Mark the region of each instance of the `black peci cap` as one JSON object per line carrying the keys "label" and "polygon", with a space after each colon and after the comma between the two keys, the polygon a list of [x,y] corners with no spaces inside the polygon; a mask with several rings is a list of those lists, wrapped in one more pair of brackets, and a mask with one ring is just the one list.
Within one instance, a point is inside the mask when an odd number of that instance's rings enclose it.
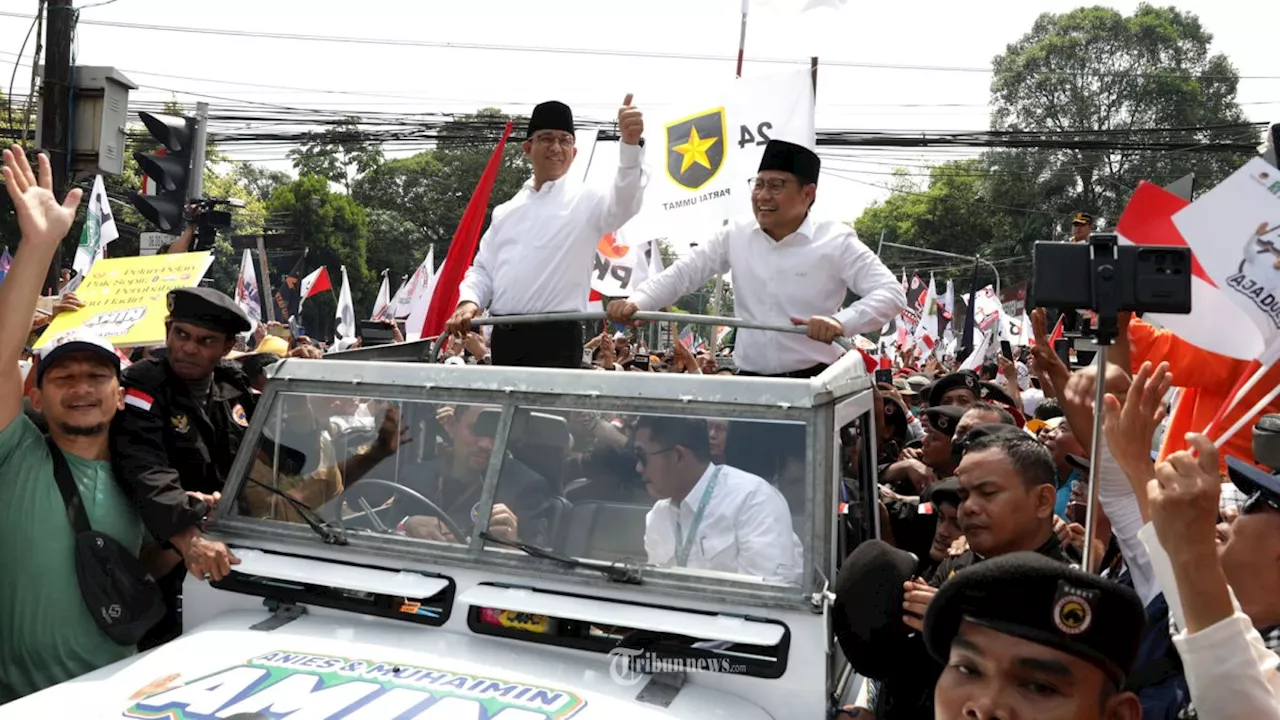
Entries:
{"label": "black peci cap", "polygon": [[1145,622],[1145,609],[1133,590],[1033,552],[1018,552],[986,560],[960,572],[947,581],[930,603],[924,621],[924,641],[931,654],[942,663],[948,662],[952,640],[957,636],[962,622],[967,621],[1079,657],[1099,667],[1121,686],[1136,657]]}
{"label": "black peci cap", "polygon": [[228,296],[212,288],[197,287],[175,289],[168,294],[168,306],[170,319],[176,322],[187,323],[231,336],[250,331],[253,326],[243,310]]}
{"label": "black peci cap", "polygon": [[813,151],[800,145],[780,140],[770,140],[766,146],[759,166],[758,171],[783,171],[794,175],[806,184],[817,184],[820,170],[820,159]]}
{"label": "black peci cap", "polygon": [[573,115],[569,106],[559,101],[549,101],[538,104],[534,107],[529,120],[526,138],[530,138],[537,132],[541,130],[553,130],[562,131],[573,134],[575,130]]}

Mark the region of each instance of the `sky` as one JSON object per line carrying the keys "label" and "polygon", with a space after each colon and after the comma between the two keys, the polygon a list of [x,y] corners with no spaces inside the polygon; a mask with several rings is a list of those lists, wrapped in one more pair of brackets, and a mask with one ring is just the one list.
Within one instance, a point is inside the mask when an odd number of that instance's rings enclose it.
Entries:
{"label": "sky", "polygon": [[[233,100],[348,111],[465,112],[492,105],[510,112],[526,112],[537,102],[554,98],[570,103],[579,118],[611,119],[628,91],[641,109],[696,95],[699,88],[732,80],[739,37],[741,0],[649,0],[639,3],[562,0],[534,3],[511,0],[366,0],[356,3],[327,0],[83,0],[78,37],[78,63],[119,67],[140,87],[130,99],[205,101],[214,106]],[[1084,3],[1061,0],[1000,0],[884,2],[849,0],[843,11],[817,10],[795,19],[785,9],[804,0],[753,0],[748,23],[744,75],[774,73],[819,56],[816,125],[820,129],[952,131],[986,129],[991,59],[1028,30],[1040,12],[1067,12]],[[1182,0],[1177,7],[1196,14],[1215,38],[1213,49],[1227,54],[1243,77],[1237,98],[1250,120],[1280,122],[1280,76],[1273,47],[1280,27],[1280,4],[1214,0]],[[871,202],[882,198],[895,165],[923,174],[925,165],[972,154],[965,150],[857,150],[832,158],[824,148],[824,172],[815,213],[851,221]],[[94,21],[377,39],[377,44],[210,35],[92,25]],[[0,15],[0,67],[11,73],[31,20]],[[14,94],[23,95],[30,83],[32,42],[28,44],[14,83]],[[33,14],[37,0],[0,0],[0,13]],[[243,155],[288,170],[281,149]],[[563,50],[699,56],[694,58],[620,56]],[[493,46],[559,48],[562,52],[520,52]],[[1138,2],[1103,2],[1127,14]]]}

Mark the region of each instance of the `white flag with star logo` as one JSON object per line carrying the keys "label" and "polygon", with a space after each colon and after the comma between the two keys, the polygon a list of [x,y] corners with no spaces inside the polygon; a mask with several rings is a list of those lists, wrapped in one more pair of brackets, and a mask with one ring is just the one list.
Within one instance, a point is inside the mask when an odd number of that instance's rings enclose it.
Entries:
{"label": "white flag with star logo", "polygon": [[[622,229],[629,240],[637,243],[655,238],[684,238],[697,241],[715,232],[726,220],[751,217],[750,185],[756,174],[765,147],[770,139],[784,140],[813,149],[815,144],[812,74],[807,69],[744,77],[684,97],[656,98],[646,111],[645,158],[650,174],[642,211]],[[596,187],[608,185],[617,173],[617,154],[596,146],[587,171],[587,182]]]}

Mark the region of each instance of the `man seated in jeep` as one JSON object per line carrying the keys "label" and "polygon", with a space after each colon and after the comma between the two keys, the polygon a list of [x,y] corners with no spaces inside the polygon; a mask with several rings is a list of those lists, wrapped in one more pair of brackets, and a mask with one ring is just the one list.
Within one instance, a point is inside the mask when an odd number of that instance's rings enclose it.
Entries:
{"label": "man seated in jeep", "polygon": [[[424,449],[424,458],[419,462],[416,453],[404,452],[377,465],[378,469],[390,468],[398,458],[398,466],[392,474],[396,483],[419,494],[437,505],[457,528],[469,533],[476,521],[484,480],[494,448],[493,428],[476,427],[485,409],[498,410],[480,405],[441,406],[436,417],[450,439],[440,455]],[[548,514],[555,499],[551,487],[543,477],[508,454],[503,458],[488,530],[491,534],[504,540],[525,542],[545,547],[549,544]],[[393,503],[389,516],[397,521],[400,530],[409,537],[440,542],[467,542],[470,537],[457,537],[443,518],[424,513],[427,509],[404,493],[397,493],[393,499],[383,488],[363,492],[372,507],[378,507],[389,500]],[[348,468],[346,488],[359,487],[358,482],[371,468],[354,473]]]}

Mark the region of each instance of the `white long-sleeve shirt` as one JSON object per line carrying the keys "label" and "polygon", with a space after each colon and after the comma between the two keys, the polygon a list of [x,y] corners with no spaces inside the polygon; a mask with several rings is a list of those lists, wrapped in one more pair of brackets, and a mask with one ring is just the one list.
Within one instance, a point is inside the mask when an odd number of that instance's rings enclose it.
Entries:
{"label": "white long-sleeve shirt", "polygon": [[[871,250],[858,240],[852,228],[843,223],[806,218],[797,231],[777,242],[768,236],[754,220],[730,223],[676,264],[641,285],[630,298],[640,310],[656,310],[699,288],[717,273],[732,272],[735,314],[743,320],[788,326],[792,317],[832,316],[843,325],[845,336],[878,329],[906,308],[906,299],[900,283]],[[738,369],[759,374],[782,374],[836,361],[844,352],[839,346],[810,340],[803,335],[744,329],[738,331],[734,354]],[[848,288],[862,299],[840,311]]]}
{"label": "white long-sleeve shirt", "polygon": [[1192,702],[1198,717],[1204,720],[1280,720],[1280,656],[1268,649],[1261,635],[1253,626],[1249,617],[1242,612],[1234,593],[1229,590],[1235,611],[1233,615],[1190,635],[1185,629],[1185,620],[1171,560],[1158,540],[1154,525],[1146,524],[1138,534],[1148,550],[1157,581],[1163,590],[1172,617],[1179,630],[1172,638],[1181,658]]}
{"label": "white long-sleeve shirt", "polygon": [[[777,583],[800,584],[803,575],[804,553],[801,542],[794,532],[789,506],[780,492],[762,478],[726,465],[719,466],[709,464],[699,481],[677,507],[668,499],[659,500],[646,516],[645,545],[649,562],[662,568],[677,565],[677,526],[684,534],[694,533],[685,567],[749,575]],[[719,475],[696,532],[692,525],[697,508],[717,466]]]}
{"label": "white long-sleeve shirt", "polygon": [[647,179],[641,145],[620,144],[619,169],[612,185],[602,188],[567,179],[547,182],[537,191],[531,178],[513,198],[494,209],[492,223],[481,240],[476,257],[460,285],[459,302],[472,302],[496,315],[587,311],[596,247],[603,236],[620,228],[640,211]]}

